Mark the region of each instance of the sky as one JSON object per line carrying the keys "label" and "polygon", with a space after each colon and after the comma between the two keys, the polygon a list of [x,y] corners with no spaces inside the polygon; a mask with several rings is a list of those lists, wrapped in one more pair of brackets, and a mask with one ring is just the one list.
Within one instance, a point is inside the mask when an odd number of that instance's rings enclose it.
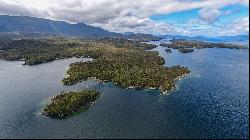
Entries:
{"label": "sky", "polygon": [[0,0],[0,15],[12,15],[19,16],[21,15],[46,18],[54,20],[62,20],[71,23],[78,23],[82,22],[86,24],[103,28],[110,31],[119,32],[124,32],[147,33],[159,35],[160,34],[198,36],[215,36],[232,35],[249,34],[249,0]]}

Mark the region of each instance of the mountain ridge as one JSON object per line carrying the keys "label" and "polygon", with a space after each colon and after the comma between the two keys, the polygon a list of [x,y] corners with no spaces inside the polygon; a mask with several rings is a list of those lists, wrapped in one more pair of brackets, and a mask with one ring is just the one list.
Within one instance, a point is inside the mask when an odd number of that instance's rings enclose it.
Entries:
{"label": "mountain ridge", "polygon": [[42,18],[33,17],[25,16],[18,16],[0,15],[0,32],[6,32],[35,33],[47,33],[57,35],[72,36],[93,37],[111,37],[118,36],[116,37],[122,36],[118,33],[110,32],[98,27],[95,27],[82,23],[71,24],[64,21],[59,21]]}
{"label": "mountain ridge", "polygon": [[4,15],[0,15],[0,33],[18,34],[45,34],[58,36],[73,37],[94,38],[104,38],[108,37],[117,38],[123,38],[141,41],[159,40],[161,38],[150,34],[132,33],[134,34],[125,34],[113,32],[108,31],[99,27],[95,27],[84,23],[74,23],[76,24],[69,23],[65,21],[61,21],[48,19],[35,17],[25,16],[16,16]]}

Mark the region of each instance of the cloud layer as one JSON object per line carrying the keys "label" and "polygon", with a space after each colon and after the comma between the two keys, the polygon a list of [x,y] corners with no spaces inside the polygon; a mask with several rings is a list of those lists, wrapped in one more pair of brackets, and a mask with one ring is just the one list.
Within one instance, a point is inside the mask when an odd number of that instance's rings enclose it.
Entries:
{"label": "cloud layer", "polygon": [[[164,34],[190,34],[194,33],[198,35],[206,33],[204,31],[208,30],[215,20],[221,16],[227,14],[219,9],[228,5],[239,4],[249,6],[248,0],[204,0],[200,1],[194,0],[126,0],[35,0],[0,0],[0,14],[18,15],[22,15],[42,17],[59,20],[65,20],[72,23],[83,22],[92,25],[101,27],[112,31],[121,32],[129,31],[145,33]],[[194,9],[200,9],[199,12],[199,21],[193,22],[193,24],[202,25],[206,25],[207,29],[189,28],[184,28],[176,26],[167,21],[154,21],[150,19],[150,16],[167,14],[177,12],[182,12]],[[236,19],[224,26],[229,29],[230,27],[231,34],[237,34],[249,31],[248,16],[243,19]],[[225,31],[221,29],[223,27],[218,27],[213,32],[224,33]]]}

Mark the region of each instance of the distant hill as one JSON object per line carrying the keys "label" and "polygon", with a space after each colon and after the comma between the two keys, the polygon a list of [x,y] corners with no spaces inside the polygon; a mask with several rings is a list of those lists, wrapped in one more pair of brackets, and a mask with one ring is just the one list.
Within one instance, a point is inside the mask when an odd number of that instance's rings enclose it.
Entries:
{"label": "distant hill", "polygon": [[161,39],[163,39],[163,38],[155,36],[151,34],[145,34],[137,33],[137,34],[130,32],[126,32],[122,35],[126,36],[126,38],[135,40],[140,41],[147,41],[152,40],[153,41],[157,41]]}
{"label": "distant hill", "polygon": [[135,33],[125,34],[117,33],[108,31],[101,28],[88,25],[83,23],[71,24],[64,21],[58,21],[47,19],[34,17],[24,16],[18,16],[0,15],[0,34],[4,34],[8,33],[9,36],[20,36],[24,34],[26,36],[30,36],[34,35],[39,36],[39,34],[43,35],[54,35],[70,37],[96,38],[103,38],[107,37],[118,38],[123,38],[141,41],[155,40],[159,39],[159,38],[149,34],[133,34]]}
{"label": "distant hill", "polygon": [[161,37],[170,39],[174,38],[179,39],[196,40],[204,41],[213,42],[227,42],[231,43],[233,42],[237,43],[241,42],[244,43],[248,43],[249,39],[249,35],[244,35],[228,36],[220,36],[212,37],[198,36],[192,37],[188,36],[176,35],[162,35]]}
{"label": "distant hill", "polygon": [[244,41],[249,40],[249,35],[238,35],[234,36],[222,36],[216,37],[217,39],[227,41]]}
{"label": "distant hill", "polygon": [[64,21],[57,21],[41,18],[32,17],[24,16],[16,16],[0,15],[0,32],[8,32],[29,33],[36,33],[51,34],[56,35],[71,36],[92,37],[118,37],[122,35],[117,33],[107,31],[101,28],[88,25],[84,24],[85,23],[70,24]]}

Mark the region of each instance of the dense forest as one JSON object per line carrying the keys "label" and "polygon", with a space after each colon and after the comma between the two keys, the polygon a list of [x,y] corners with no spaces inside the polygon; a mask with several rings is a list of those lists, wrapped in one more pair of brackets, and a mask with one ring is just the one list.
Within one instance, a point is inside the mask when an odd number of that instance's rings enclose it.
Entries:
{"label": "dense forest", "polygon": [[4,39],[0,39],[0,53],[0,59],[9,60],[9,61],[16,60],[24,60],[26,65],[34,65],[55,60],[56,59],[60,59],[74,57],[92,57],[94,58],[99,55],[104,47],[111,46],[123,47],[130,48],[135,47],[142,50],[147,49],[151,49],[157,46],[154,45],[146,44],[119,38],[115,39],[109,38],[90,40],[91,39],[85,40],[76,39],[62,38],[50,38],[52,39],[40,40],[28,39],[16,40]]}
{"label": "dense forest", "polygon": [[97,91],[92,89],[87,89],[83,90],[75,92],[72,91],[68,92],[63,92],[51,99],[51,103],[46,106],[43,111],[42,114],[53,118],[64,118],[77,112],[86,110],[92,103],[100,97],[100,92]]}
{"label": "dense forest", "polygon": [[165,67],[161,65],[165,63],[163,58],[159,56],[159,53],[154,51],[145,51],[157,46],[124,39],[115,39],[109,38],[90,40],[63,38],[53,38],[46,40],[14,40],[5,42],[1,42],[4,47],[3,51],[0,51],[0,58],[7,60],[24,60],[26,65],[33,65],[48,62],[53,60],[74,57],[90,57],[95,59],[89,62],[79,62],[71,64],[70,68],[67,72],[67,76],[62,81],[64,85],[73,84],[91,78],[97,79],[101,81],[110,81],[117,85],[127,88],[159,88],[162,92],[171,90],[175,84],[175,80],[179,77],[189,73],[189,70],[185,67],[178,66],[170,67]]}

